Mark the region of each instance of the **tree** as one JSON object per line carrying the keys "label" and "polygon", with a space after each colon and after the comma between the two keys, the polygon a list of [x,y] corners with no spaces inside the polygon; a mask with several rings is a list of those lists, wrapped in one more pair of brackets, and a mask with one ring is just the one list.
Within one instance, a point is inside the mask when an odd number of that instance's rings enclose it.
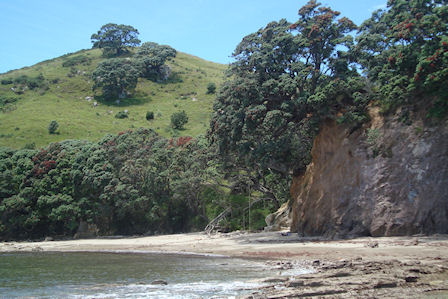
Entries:
{"label": "tree", "polygon": [[208,84],[207,87],[207,94],[214,94],[216,91],[216,84],[212,82]]}
{"label": "tree", "polygon": [[59,126],[58,122],[54,120],[52,120],[49,125],[48,128],[49,135],[50,134],[56,134],[57,131]]}
{"label": "tree", "polygon": [[136,64],[141,71],[143,77],[154,81],[161,80],[166,80],[171,73],[171,69],[165,65],[165,62],[176,56],[177,51],[171,47],[166,45],[159,45],[153,42],[146,42],[139,48],[136,54],[135,61]]}
{"label": "tree", "polygon": [[336,114],[344,103],[354,103],[354,91],[363,91],[362,79],[350,65],[348,50],[352,45],[352,38],[348,33],[356,27],[348,18],[339,18],[339,13],[327,7],[320,7],[316,1],[311,1],[299,10],[299,20],[292,24],[283,19],[278,22],[271,22],[265,27],[245,37],[237,47],[233,55],[236,61],[231,64],[229,71],[232,77],[226,81],[218,96],[214,106],[214,113],[211,120],[211,139],[217,143],[222,154],[239,157],[241,163],[248,165],[258,165],[261,171],[268,168],[277,170],[287,175],[302,172],[310,161],[310,152],[312,141],[318,127],[318,121]]}
{"label": "tree", "polygon": [[[387,9],[374,12],[371,18],[367,20],[360,26],[355,53],[367,76],[379,87],[381,102],[385,110],[405,104],[412,104],[417,102],[421,99],[423,94],[428,107],[432,105],[442,114],[448,112],[448,96],[446,92],[446,85],[448,81],[448,26],[447,22],[448,8],[446,0],[390,0],[387,4]],[[431,98],[435,99],[433,104],[429,102]]]}
{"label": "tree", "polygon": [[92,74],[92,78],[94,82],[93,90],[101,87],[103,91],[103,94],[106,99],[114,99],[126,97],[128,92],[132,92],[135,88],[137,84],[139,76],[139,72],[131,60],[120,58],[112,58],[100,63]]}
{"label": "tree", "polygon": [[183,110],[180,112],[176,112],[171,115],[171,124],[174,129],[179,129],[179,130],[183,129],[185,124],[188,122],[188,117],[185,111]]}
{"label": "tree", "polygon": [[100,30],[96,34],[92,34],[91,39],[92,44],[93,42],[93,48],[98,48],[103,49],[103,54],[108,55],[113,55],[118,56],[123,54],[127,52],[127,47],[135,47],[139,45],[141,41],[137,38],[139,33],[138,30],[131,26],[122,24],[118,25],[113,23],[109,23],[102,26]]}

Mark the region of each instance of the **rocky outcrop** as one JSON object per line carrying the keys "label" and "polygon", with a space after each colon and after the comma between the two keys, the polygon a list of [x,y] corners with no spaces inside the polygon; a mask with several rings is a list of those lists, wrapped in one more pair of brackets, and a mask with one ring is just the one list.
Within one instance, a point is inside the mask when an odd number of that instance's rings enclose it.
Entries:
{"label": "rocky outcrop", "polygon": [[291,211],[291,207],[289,202],[287,202],[282,205],[276,212],[269,214],[266,216],[265,221],[267,225],[264,229],[264,231],[277,231],[284,230],[288,229],[291,225],[291,217],[290,215]]}
{"label": "rocky outcrop", "polygon": [[422,120],[415,120],[411,123],[404,121],[403,114],[385,119],[378,115],[377,110],[371,109],[372,121],[367,125],[352,132],[347,128],[332,121],[326,121],[314,142],[312,153],[312,162],[302,176],[294,178],[291,188],[292,200],[292,218],[291,231],[307,236],[343,237],[361,235],[383,236],[440,233],[448,233],[448,121],[444,121],[432,126],[425,125]]}

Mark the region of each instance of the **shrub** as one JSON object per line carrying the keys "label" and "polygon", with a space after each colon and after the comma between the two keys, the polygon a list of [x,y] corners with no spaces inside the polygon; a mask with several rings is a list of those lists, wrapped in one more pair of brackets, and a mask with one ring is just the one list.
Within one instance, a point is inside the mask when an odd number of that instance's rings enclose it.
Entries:
{"label": "shrub", "polygon": [[1,84],[4,85],[12,84],[13,82],[13,80],[9,78],[5,79],[3,79],[1,80]]}
{"label": "shrub", "polygon": [[44,90],[48,90],[48,86],[43,75],[41,74],[40,74],[36,77],[28,77],[27,75],[23,75],[16,77],[12,82],[18,85],[22,85],[26,86],[31,90],[38,88],[40,88]]}
{"label": "shrub", "polygon": [[91,60],[92,59],[84,55],[79,55],[77,56],[71,57],[65,60],[62,64],[63,67],[69,67],[81,64],[87,65],[90,64]]}
{"label": "shrub", "polygon": [[24,144],[26,145],[22,148],[24,149],[28,149],[31,150],[36,148],[35,142],[33,142],[31,143]]}
{"label": "shrub", "polygon": [[115,118],[121,119],[128,118],[128,113],[124,111],[119,111],[115,116]]}
{"label": "shrub", "polygon": [[171,124],[173,128],[178,129],[183,129],[185,124],[188,122],[188,117],[185,111],[184,110],[180,112],[176,112],[171,115]]}
{"label": "shrub", "polygon": [[207,86],[207,94],[214,94],[216,91],[216,84],[214,83],[209,83]]}
{"label": "shrub", "polygon": [[56,134],[56,132],[58,129],[59,125],[57,121],[53,120],[49,123],[48,130],[49,134]]}
{"label": "shrub", "polygon": [[149,120],[147,121],[154,119],[154,112],[152,111],[147,111],[146,116],[146,120]]}

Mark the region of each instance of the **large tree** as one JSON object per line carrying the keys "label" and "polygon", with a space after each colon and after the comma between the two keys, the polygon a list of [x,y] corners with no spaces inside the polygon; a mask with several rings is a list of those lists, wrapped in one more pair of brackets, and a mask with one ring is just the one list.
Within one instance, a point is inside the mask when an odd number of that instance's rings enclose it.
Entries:
{"label": "large tree", "polygon": [[140,73],[131,59],[113,58],[101,62],[92,74],[92,78],[94,81],[93,89],[102,88],[103,94],[106,99],[117,99],[126,97],[128,92],[130,92],[134,90],[137,84]]}
{"label": "large tree", "polygon": [[139,31],[133,27],[129,25],[109,23],[102,26],[100,30],[96,34],[92,34],[91,39],[92,44],[93,42],[93,48],[98,48],[103,49],[105,55],[114,55],[118,56],[122,54],[127,52],[127,47],[135,47],[139,45],[141,41],[138,38]]}
{"label": "large tree", "polygon": [[[446,88],[448,81],[448,0],[389,0],[386,9],[374,12],[371,18],[365,21],[360,27],[357,39],[356,54],[367,76],[376,83],[381,93],[383,108],[392,108],[404,104],[412,104],[421,100],[426,101],[428,105],[434,105],[434,111],[438,114],[448,112],[448,95]],[[433,99],[433,103],[429,103]]]}
{"label": "large tree", "polygon": [[347,50],[352,47],[352,37],[347,34],[356,27],[348,18],[339,18],[339,13],[314,1],[310,1],[299,10],[299,19],[294,25],[284,20],[269,23],[266,27],[245,37],[237,47],[233,55],[236,61],[230,65],[230,77],[221,89],[214,106],[214,112],[211,122],[211,137],[219,146],[221,153],[239,157],[247,165],[259,165],[260,169],[275,169],[286,174],[293,172],[300,173],[310,161],[309,154],[316,125],[316,121],[323,117],[329,117],[340,110],[343,103],[352,103],[354,99],[353,91],[362,91],[362,84],[356,71],[351,68]]}
{"label": "large tree", "polygon": [[177,51],[171,47],[166,45],[160,45],[156,43],[152,42],[145,42],[137,51],[135,59],[137,65],[141,71],[143,77],[154,81],[159,80],[166,80],[169,76],[172,70],[167,66],[165,64],[165,62],[176,56]]}

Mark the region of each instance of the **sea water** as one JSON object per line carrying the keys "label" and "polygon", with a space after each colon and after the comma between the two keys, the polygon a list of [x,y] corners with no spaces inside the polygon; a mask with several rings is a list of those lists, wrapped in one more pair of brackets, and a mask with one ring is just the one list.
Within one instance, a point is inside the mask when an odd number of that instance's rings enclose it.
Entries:
{"label": "sea water", "polygon": [[[261,286],[260,283],[253,282],[255,279],[273,275],[272,271],[267,267],[263,261],[215,256],[203,256],[147,253],[78,252],[64,253],[58,252],[30,253],[0,253],[0,298],[194,298],[229,297],[240,295]],[[166,281],[168,285],[152,284],[156,280]]]}

